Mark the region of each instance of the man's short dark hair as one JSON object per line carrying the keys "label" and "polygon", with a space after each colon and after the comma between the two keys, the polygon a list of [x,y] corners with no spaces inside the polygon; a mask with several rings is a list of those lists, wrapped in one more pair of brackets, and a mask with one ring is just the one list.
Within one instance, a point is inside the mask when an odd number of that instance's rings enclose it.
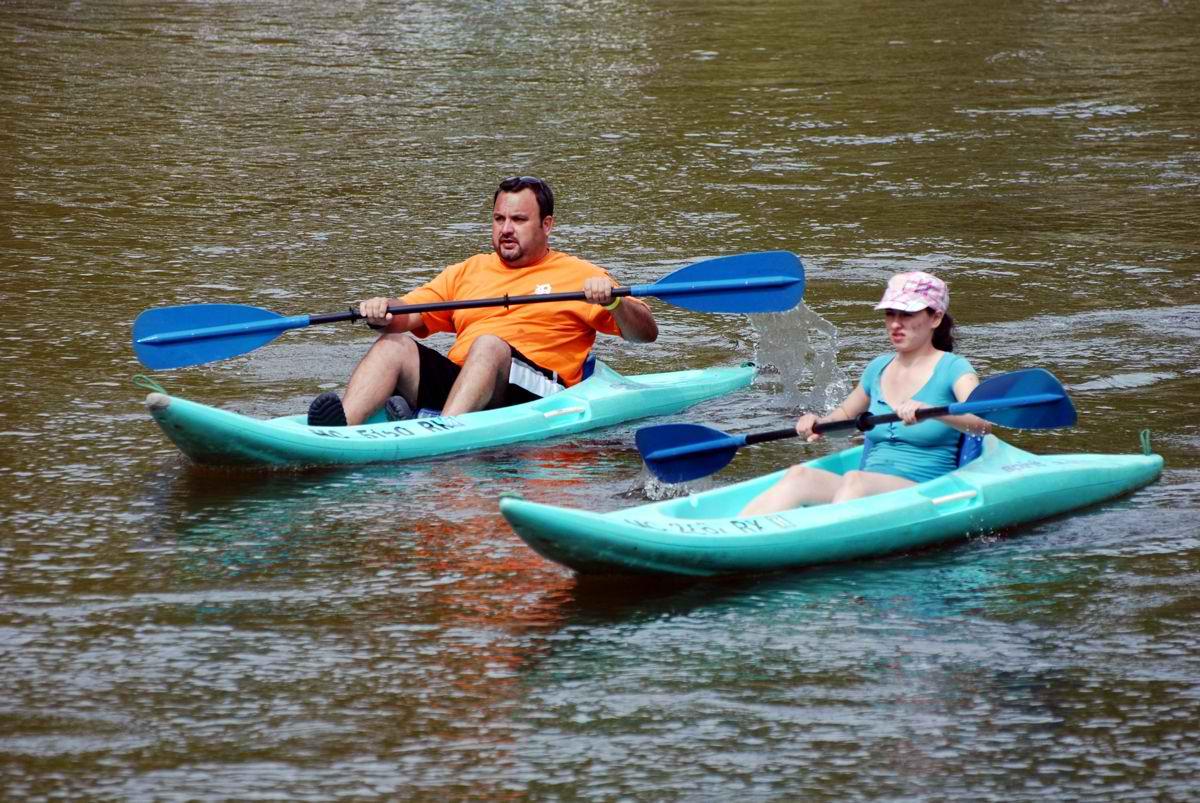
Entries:
{"label": "man's short dark hair", "polygon": [[554,212],[554,197],[551,188],[547,182],[539,178],[531,176],[513,176],[503,180],[493,195],[493,205],[501,192],[516,193],[528,188],[534,192],[539,208],[540,220],[544,220],[547,216],[552,216]]}

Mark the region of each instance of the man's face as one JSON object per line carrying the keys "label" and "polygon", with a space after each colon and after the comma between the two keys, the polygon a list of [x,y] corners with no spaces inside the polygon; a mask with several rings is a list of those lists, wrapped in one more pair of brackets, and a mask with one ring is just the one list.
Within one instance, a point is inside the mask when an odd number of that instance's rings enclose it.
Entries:
{"label": "man's face", "polygon": [[527,188],[515,193],[500,192],[495,202],[492,221],[492,246],[507,267],[524,267],[540,260],[548,249],[548,236],[553,224],[553,217],[547,216],[544,220],[540,218],[538,202],[532,189]]}

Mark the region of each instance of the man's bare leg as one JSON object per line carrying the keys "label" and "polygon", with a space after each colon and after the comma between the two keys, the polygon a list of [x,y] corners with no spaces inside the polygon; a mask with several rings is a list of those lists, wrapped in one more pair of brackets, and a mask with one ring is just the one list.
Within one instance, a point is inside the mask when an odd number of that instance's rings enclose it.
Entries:
{"label": "man's bare leg", "polygon": [[494,400],[499,400],[507,385],[512,357],[512,349],[505,341],[493,335],[482,335],[472,343],[467,358],[443,408],[443,415],[451,416],[482,409]]}
{"label": "man's bare leg", "polygon": [[387,399],[398,392],[415,406],[419,379],[419,357],[415,341],[407,333],[390,333],[381,336],[355,368],[350,379],[342,402],[348,425],[357,425],[366,420],[385,403]]}

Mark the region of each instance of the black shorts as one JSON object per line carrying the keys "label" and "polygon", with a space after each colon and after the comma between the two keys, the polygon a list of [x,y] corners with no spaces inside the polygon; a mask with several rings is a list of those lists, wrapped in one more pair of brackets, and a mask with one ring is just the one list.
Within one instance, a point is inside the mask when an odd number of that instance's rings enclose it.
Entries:
{"label": "black shorts", "polygon": [[[508,382],[500,399],[493,399],[485,409],[492,409],[509,406],[539,399],[565,389],[555,373],[535,364],[510,345],[512,352],[512,362]],[[419,409],[439,410],[443,408],[451,390],[461,371],[461,367],[439,352],[419,342],[414,341],[419,353],[419,373],[418,396],[415,407]]]}

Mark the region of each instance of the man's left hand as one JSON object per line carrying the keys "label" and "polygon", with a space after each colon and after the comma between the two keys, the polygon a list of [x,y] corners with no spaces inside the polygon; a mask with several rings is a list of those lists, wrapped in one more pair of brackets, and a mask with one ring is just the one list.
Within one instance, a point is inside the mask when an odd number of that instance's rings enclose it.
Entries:
{"label": "man's left hand", "polygon": [[591,303],[606,306],[612,303],[613,299],[612,292],[613,286],[609,280],[602,277],[590,277],[584,281],[582,289],[587,301]]}

